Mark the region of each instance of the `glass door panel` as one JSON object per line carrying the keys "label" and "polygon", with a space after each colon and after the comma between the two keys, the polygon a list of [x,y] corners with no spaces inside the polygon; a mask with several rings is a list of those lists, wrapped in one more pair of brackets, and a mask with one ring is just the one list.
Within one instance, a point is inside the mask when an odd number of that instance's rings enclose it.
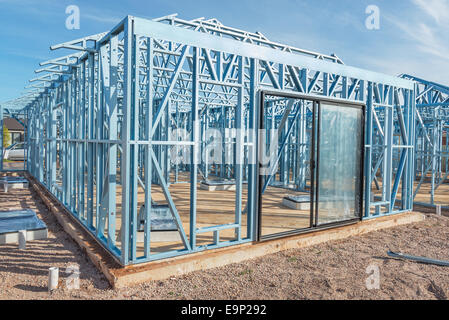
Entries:
{"label": "glass door panel", "polygon": [[360,218],[362,196],[362,181],[363,173],[362,169],[363,145],[363,111],[362,107],[340,105],[328,103],[321,103],[319,113],[318,163],[317,180],[317,226]]}

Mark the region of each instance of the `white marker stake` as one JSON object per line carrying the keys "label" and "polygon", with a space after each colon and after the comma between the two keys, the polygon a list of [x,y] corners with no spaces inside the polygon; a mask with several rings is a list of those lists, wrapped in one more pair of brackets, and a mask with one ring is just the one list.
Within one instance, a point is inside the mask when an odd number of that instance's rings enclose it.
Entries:
{"label": "white marker stake", "polygon": [[50,268],[49,269],[49,273],[48,288],[49,292],[58,288],[59,274],[59,268],[57,267],[52,267]]}
{"label": "white marker stake", "polygon": [[442,209],[441,205],[436,205],[436,214],[439,216],[443,215],[442,214]]}
{"label": "white marker stake", "polygon": [[21,230],[18,232],[18,236],[19,250],[24,250],[26,249],[27,231],[25,230]]}

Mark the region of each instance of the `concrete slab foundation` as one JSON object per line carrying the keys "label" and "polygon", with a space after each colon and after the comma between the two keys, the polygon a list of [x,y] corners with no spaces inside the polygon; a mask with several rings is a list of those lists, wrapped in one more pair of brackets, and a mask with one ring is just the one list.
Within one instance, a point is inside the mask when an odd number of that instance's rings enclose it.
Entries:
{"label": "concrete slab foundation", "polygon": [[[48,230],[46,229],[41,229],[39,230],[28,230],[26,233],[26,241],[40,240],[45,239],[48,237]],[[0,245],[3,244],[7,244],[18,243],[19,241],[19,232],[11,232],[13,233],[8,233],[0,234]]]}
{"label": "concrete slab foundation", "polygon": [[218,183],[212,182],[208,182],[202,181],[200,185],[200,189],[202,190],[213,191],[235,191],[236,189],[235,182],[222,182]]}
{"label": "concrete slab foundation", "polygon": [[0,211],[0,244],[19,243],[19,235],[21,231],[24,231],[26,235],[26,241],[45,239],[48,235],[47,227],[44,222],[39,219],[34,211],[29,209],[21,209],[23,210]]}
{"label": "concrete slab foundation", "polygon": [[291,209],[298,210],[310,210],[310,198],[309,196],[305,196],[295,197],[288,196],[283,198],[282,204],[287,207]]}
{"label": "concrete slab foundation", "polygon": [[[182,239],[178,231],[155,231],[151,232],[151,241],[154,242],[173,242],[182,241]],[[137,241],[139,242],[143,242],[144,240],[144,232],[138,232],[137,235]]]}
{"label": "concrete slab foundation", "polygon": [[18,176],[8,176],[0,178],[0,184],[2,187],[4,192],[8,192],[9,189],[19,189],[28,188],[29,184],[27,180],[22,177]]}

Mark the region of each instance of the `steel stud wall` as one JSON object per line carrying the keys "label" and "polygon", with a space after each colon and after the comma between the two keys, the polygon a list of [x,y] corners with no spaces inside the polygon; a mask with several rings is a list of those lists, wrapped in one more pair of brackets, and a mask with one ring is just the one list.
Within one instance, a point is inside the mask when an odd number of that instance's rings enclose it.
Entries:
{"label": "steel stud wall", "polygon": [[[111,31],[51,47],[77,50],[74,54],[42,63],[44,75],[33,80],[34,90],[20,104],[28,118],[28,171],[55,196],[102,245],[123,265],[133,264],[248,242],[256,240],[257,210],[257,149],[260,90],[268,90],[281,93],[296,93],[312,97],[331,97],[338,101],[360,101],[366,104],[364,218],[368,219],[412,210],[413,202],[415,127],[415,85],[413,81],[346,66],[338,57],[319,54],[272,42],[259,33],[251,33],[224,26],[215,19],[186,21],[173,16],[150,20],[128,16]],[[198,174],[206,178],[210,175],[236,179],[235,215],[233,223],[199,228],[197,224],[197,186]],[[138,231],[138,190],[144,191],[146,221],[150,221],[153,186],[161,188],[179,231],[184,248],[159,252],[151,252],[151,223],[145,223],[143,255],[137,251]],[[224,147],[233,150],[234,160],[217,166],[198,160],[207,146],[207,128],[215,128],[222,133]],[[308,142],[303,139],[307,124],[298,120],[298,128],[289,142],[289,151],[281,160],[281,171],[295,170],[298,184],[304,183],[305,171],[297,167],[299,150]],[[190,209],[189,232],[185,231],[178,209],[170,191],[170,186],[178,183],[190,183],[189,196]],[[190,163],[176,163],[171,150],[189,150]],[[197,234],[214,233],[214,241],[207,245],[198,245]],[[235,229],[235,239],[220,240],[220,230]],[[272,101],[272,115],[286,107],[285,103]],[[171,130],[185,131],[184,139],[173,138]],[[281,173],[281,183],[289,184],[290,177]],[[243,201],[243,187],[247,182],[248,198]],[[190,177],[187,182],[179,178],[182,173]],[[247,223],[243,231],[243,218]]]}
{"label": "steel stud wall", "polygon": [[414,80],[416,88],[416,117],[417,117],[415,134],[416,138],[415,147],[415,178],[418,183],[414,190],[414,199],[421,190],[422,184],[430,183],[430,195],[429,202],[423,203],[416,203],[427,206],[435,206],[435,195],[442,184],[446,182],[449,175],[449,141],[448,137],[449,129],[449,87],[409,75],[403,74],[401,78]]}

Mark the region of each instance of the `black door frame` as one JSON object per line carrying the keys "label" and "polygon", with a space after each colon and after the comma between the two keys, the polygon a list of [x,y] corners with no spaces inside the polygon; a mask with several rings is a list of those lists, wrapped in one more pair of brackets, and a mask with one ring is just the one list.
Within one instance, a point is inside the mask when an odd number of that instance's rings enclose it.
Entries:
{"label": "black door frame", "polygon": [[[265,96],[269,95],[283,98],[302,99],[313,103],[313,118],[311,146],[311,158],[309,163],[309,167],[311,171],[310,221],[310,227],[262,236],[262,192],[263,180],[260,174],[261,165],[260,160],[260,137],[258,132],[257,141],[257,156],[258,160],[257,171],[257,194],[258,192],[256,228],[257,232],[257,241],[266,241],[285,237],[293,235],[302,234],[356,223],[362,220],[363,216],[363,200],[365,153],[365,126],[366,104],[363,102],[326,97],[322,97],[314,95],[286,93],[275,91],[261,90],[259,93],[259,113],[257,129],[264,129],[264,110]],[[359,204],[358,203],[359,212],[359,216],[353,219],[342,221],[318,225],[318,210],[319,192],[317,184],[319,180],[319,158],[321,114],[321,103],[331,104],[362,109],[362,129],[361,150]]]}

